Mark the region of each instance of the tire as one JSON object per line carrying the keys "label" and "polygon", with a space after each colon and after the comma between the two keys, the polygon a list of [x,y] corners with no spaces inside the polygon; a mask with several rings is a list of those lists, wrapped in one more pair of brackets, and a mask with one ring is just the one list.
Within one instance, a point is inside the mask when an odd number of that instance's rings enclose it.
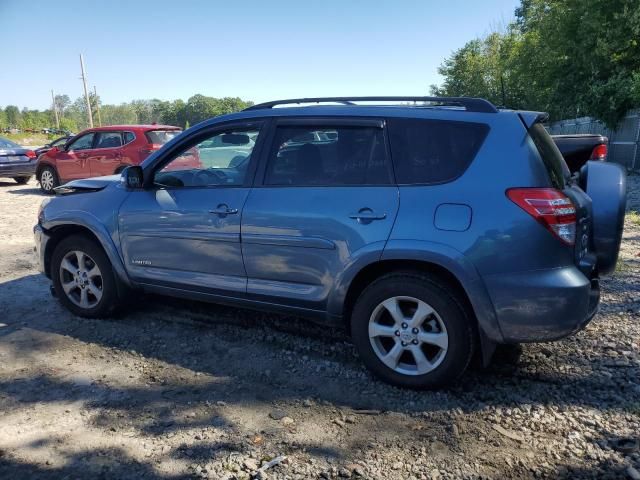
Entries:
{"label": "tire", "polygon": [[17,184],[22,185],[26,184],[29,180],[30,180],[31,176],[20,176],[16,177],[13,177],[14,181],[16,181]]}
{"label": "tire", "polygon": [[[103,250],[96,242],[84,236],[75,235],[62,240],[56,247],[52,256],[50,270],[56,295],[62,304],[75,315],[87,318],[102,318],[108,316],[114,312],[118,306],[119,300],[116,281],[111,264]],[[85,257],[79,256],[77,252],[81,253]]]}
{"label": "tire", "polygon": [[[476,342],[473,328],[460,299],[453,293],[450,286],[436,277],[410,272],[399,272],[385,275],[374,281],[361,293],[354,306],[351,317],[351,329],[352,339],[366,367],[379,378],[389,383],[403,388],[424,389],[434,389],[450,384],[459,378],[467,368],[473,355]],[[391,314],[392,309],[396,311],[396,321]],[[387,364],[381,359],[387,354]]]}
{"label": "tire", "polygon": [[38,174],[38,181],[40,185],[41,190],[45,193],[49,194],[53,193],[54,188],[60,185],[59,178],[55,169],[49,166],[44,166]]}

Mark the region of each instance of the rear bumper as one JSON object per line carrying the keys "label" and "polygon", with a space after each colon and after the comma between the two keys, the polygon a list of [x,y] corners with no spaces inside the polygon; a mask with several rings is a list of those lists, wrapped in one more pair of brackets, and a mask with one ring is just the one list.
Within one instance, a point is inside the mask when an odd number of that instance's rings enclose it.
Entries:
{"label": "rear bumper", "polygon": [[571,266],[550,270],[544,270],[485,276],[484,280],[496,312],[504,342],[511,343],[551,341],[567,336],[585,327],[597,312],[600,298],[599,282],[597,278],[589,279],[576,267]]}
{"label": "rear bumper", "polygon": [[35,161],[32,162],[1,163],[0,164],[0,177],[8,177],[27,176],[35,175],[36,163]]}
{"label": "rear bumper", "polygon": [[40,272],[41,272],[49,276],[46,267],[45,255],[46,249],[47,244],[50,239],[50,237],[42,228],[38,223],[33,228],[34,234],[35,248],[39,261],[38,263]]}

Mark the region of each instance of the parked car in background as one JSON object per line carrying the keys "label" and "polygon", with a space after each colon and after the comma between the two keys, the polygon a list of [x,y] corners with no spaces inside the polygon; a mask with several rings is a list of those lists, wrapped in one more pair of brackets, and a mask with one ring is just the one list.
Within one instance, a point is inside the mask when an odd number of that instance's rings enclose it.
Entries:
{"label": "parked car in background", "polygon": [[36,155],[34,151],[28,148],[23,147],[3,137],[0,137],[0,177],[8,177],[12,178],[19,184],[26,184],[31,176],[35,173],[36,165]]}
{"label": "parked car in background", "polygon": [[[54,294],[72,313],[89,318],[109,316],[129,289],[297,314],[348,327],[361,359],[372,372],[391,384],[415,388],[435,388],[453,381],[463,373],[476,352],[487,363],[497,344],[550,341],[572,334],[587,325],[597,312],[600,296],[599,277],[614,271],[622,234],[626,195],[624,171],[616,164],[589,161],[582,177],[570,177],[563,158],[542,124],[548,117],[543,113],[500,110],[486,100],[469,98],[358,97],[334,99],[298,99],[262,104],[200,123],[170,141],[141,164],[124,169],[123,175],[74,181],[56,190],[59,195],[42,203],[34,233],[42,271],[52,280]],[[208,155],[217,162],[194,168],[183,165],[184,153],[202,148],[235,154]],[[357,105],[357,101],[397,103],[393,105]],[[321,105],[339,100],[343,105]]]}
{"label": "parked car in background", "polygon": [[563,156],[571,173],[578,172],[589,160],[602,161],[606,161],[608,150],[608,137],[597,134],[574,134],[570,135],[553,135],[552,138]]}
{"label": "parked car in background", "polygon": [[[181,132],[180,127],[161,125],[123,125],[100,127],[85,130],[63,145],[55,146],[38,158],[36,176],[43,191],[49,193],[60,184],[73,180],[91,177],[116,174],[126,167],[132,165],[138,165],[161,146]],[[185,165],[199,166],[199,161],[193,157],[184,159]]]}
{"label": "parked car in background", "polygon": [[73,135],[68,135],[56,139],[53,141],[46,144],[42,147],[35,149],[34,151],[37,157],[44,153],[48,152],[50,150],[54,147],[63,147],[69,139],[73,138]]}

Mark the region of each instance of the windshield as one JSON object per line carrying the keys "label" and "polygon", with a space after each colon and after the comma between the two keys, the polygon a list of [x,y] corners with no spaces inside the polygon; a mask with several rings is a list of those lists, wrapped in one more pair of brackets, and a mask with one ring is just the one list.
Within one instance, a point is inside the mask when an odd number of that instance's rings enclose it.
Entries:
{"label": "windshield", "polygon": [[1,137],[0,138],[0,148],[22,148],[22,147],[15,143],[5,138]]}
{"label": "windshield", "polygon": [[146,132],[146,136],[150,144],[158,144],[162,145],[166,143],[181,133],[181,130],[154,130]]}

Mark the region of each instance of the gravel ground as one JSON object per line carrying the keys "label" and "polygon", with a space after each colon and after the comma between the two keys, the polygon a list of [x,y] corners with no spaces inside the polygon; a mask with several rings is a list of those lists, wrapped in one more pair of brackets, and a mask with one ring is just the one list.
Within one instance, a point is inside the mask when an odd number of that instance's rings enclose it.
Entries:
{"label": "gravel ground", "polygon": [[620,262],[616,275],[604,280],[602,310],[584,332],[558,342],[500,350],[489,368],[471,370],[456,387],[438,393],[405,391],[375,381],[362,366],[344,332],[331,330],[296,319],[217,306],[144,297],[125,315],[102,321],[83,320],[68,313],[48,294],[48,281],[37,272],[31,230],[41,198],[34,181],[25,186],[0,181],[0,478],[106,478],[197,477],[221,479],[395,478],[640,478],[640,452],[637,447],[640,428],[640,176],[629,177],[629,211]]}

